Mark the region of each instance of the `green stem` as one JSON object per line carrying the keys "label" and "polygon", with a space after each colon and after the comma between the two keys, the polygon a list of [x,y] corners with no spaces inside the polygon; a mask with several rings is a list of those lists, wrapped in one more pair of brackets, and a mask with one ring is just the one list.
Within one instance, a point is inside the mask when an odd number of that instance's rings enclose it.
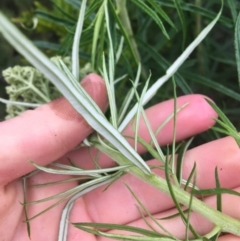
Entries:
{"label": "green stem", "polygon": [[[191,211],[192,210],[200,214],[206,218],[221,229],[223,232],[227,232],[236,235],[240,236],[240,221],[233,218],[210,207],[195,197],[192,197]],[[129,173],[144,181],[164,193],[170,195],[169,189],[166,180],[152,173],[150,175],[145,173],[137,167],[132,167],[127,170],[128,174]],[[114,159],[119,165],[130,165],[129,161],[119,152],[113,150],[102,146],[102,145],[94,141],[94,146],[98,149]],[[175,195],[179,203],[180,203],[188,207],[191,198],[190,194],[179,187],[173,185],[172,188]]]}
{"label": "green stem", "polygon": [[[240,236],[240,221],[233,218],[210,207],[195,197],[193,197],[192,201],[192,205],[191,209],[196,212],[200,214],[217,226],[220,227],[223,232],[227,232],[236,235]],[[149,176],[145,174],[139,169],[135,167],[134,167],[129,170],[130,173],[158,189],[166,194],[170,195],[167,183],[164,179],[154,174],[151,174],[151,176]],[[179,202],[180,203],[188,207],[190,199],[190,194],[182,189],[173,185],[173,190]]]}
{"label": "green stem", "polygon": [[[126,32],[129,38],[130,43],[132,47],[133,53],[137,62],[137,63],[141,63],[141,58],[140,53],[139,53],[137,44],[133,36],[133,32],[127,9],[126,4],[126,0],[115,0],[117,8],[117,11],[119,15],[119,17]],[[147,78],[147,75],[143,68],[142,69],[142,74],[144,78]]]}

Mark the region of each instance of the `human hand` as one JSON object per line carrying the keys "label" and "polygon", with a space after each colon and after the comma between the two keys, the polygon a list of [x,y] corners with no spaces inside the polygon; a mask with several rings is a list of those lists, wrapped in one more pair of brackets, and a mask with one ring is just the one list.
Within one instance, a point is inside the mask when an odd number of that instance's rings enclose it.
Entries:
{"label": "human hand", "polygon": [[[89,155],[88,150],[84,148],[72,151],[75,146],[90,134],[91,130],[78,114],[69,106],[65,100],[61,99],[41,107],[33,111],[29,111],[16,118],[0,123],[0,130],[1,135],[0,144],[1,156],[0,181],[1,185],[0,196],[0,241],[25,241],[29,240],[27,235],[26,224],[22,222],[25,218],[23,213],[23,209],[19,202],[23,202],[22,184],[19,178],[35,169],[27,160],[30,159],[40,165],[46,165],[54,160],[65,163],[67,158],[73,159],[75,163],[84,168],[89,169],[94,167]],[[70,222],[109,222],[136,225],[140,227],[146,226],[134,205],[135,201],[122,182],[126,182],[134,191],[152,213],[160,217],[174,212],[174,206],[170,198],[129,175],[125,175],[111,186],[106,192],[102,192],[103,188],[99,188],[76,201],[70,216]],[[189,151],[186,156],[184,170],[185,178],[189,173],[195,160],[197,164],[197,185],[201,188],[209,188],[215,186],[214,171],[216,164],[219,168],[219,174],[222,186],[235,189],[240,184],[238,176],[238,163],[239,151],[234,141],[230,138],[226,138],[201,146]],[[190,95],[178,98],[178,107],[189,101],[189,105],[178,114],[177,123],[177,140],[181,140],[206,130],[214,123],[211,118],[217,117],[202,95]],[[57,240],[60,216],[65,203],[63,203],[31,221],[31,240]],[[102,109],[107,108],[106,91],[101,79],[92,73],[89,77],[92,83],[88,80],[85,84],[86,89]],[[167,116],[173,112],[173,100],[151,107],[146,112],[154,130]],[[55,194],[76,186],[78,182],[72,182],[52,187],[34,188],[29,187],[28,196],[28,201],[38,200]],[[63,179],[61,175],[54,175],[41,172],[29,179],[30,185],[57,181]],[[97,240],[94,236],[79,230],[70,225],[68,241],[81,240],[88,241]],[[179,217],[162,223],[180,238],[186,233]],[[161,145],[171,144],[173,131],[172,123],[168,123],[159,134],[157,138]],[[193,218],[201,234],[206,233],[211,230],[211,225],[196,214]],[[28,211],[30,218],[55,202],[53,200],[48,202],[30,206]],[[234,214],[228,207],[229,197],[225,194],[224,201],[225,212],[237,218],[238,213],[234,210]],[[140,128],[140,134],[146,141],[150,140],[147,129],[142,121]],[[102,167],[113,166],[113,161],[102,156],[99,161]],[[123,135],[133,135],[131,124],[124,131]],[[205,201],[214,206],[214,198],[209,198]],[[144,149],[139,147],[139,152],[143,153]],[[155,161],[149,161],[152,165]],[[236,179],[231,178],[235,174]],[[104,241],[102,237],[98,240]],[[159,175],[164,174],[158,171]],[[231,201],[236,199],[231,197]]]}

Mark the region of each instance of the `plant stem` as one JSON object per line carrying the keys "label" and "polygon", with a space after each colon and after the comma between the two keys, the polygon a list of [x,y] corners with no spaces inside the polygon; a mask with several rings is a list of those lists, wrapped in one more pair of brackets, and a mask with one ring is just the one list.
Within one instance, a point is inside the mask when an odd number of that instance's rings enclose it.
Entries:
{"label": "plant stem", "polygon": [[[139,53],[137,44],[133,36],[133,32],[127,9],[126,4],[126,0],[115,0],[117,8],[117,12],[124,28],[129,37],[130,43],[132,47],[133,52],[135,56],[137,63],[141,63],[141,58],[140,53]],[[142,67],[142,74],[144,78],[147,78],[147,74]]]}
{"label": "plant stem", "polygon": [[[220,227],[223,232],[227,232],[236,235],[240,236],[240,221],[233,218],[210,207],[195,197],[194,198],[193,196],[191,209],[202,215],[214,224],[219,227]],[[152,186],[169,195],[169,189],[166,180],[154,174],[151,174],[151,176],[149,176],[145,174],[139,169],[135,167],[132,167],[129,172]],[[190,194],[182,189],[173,185],[172,187],[174,191],[175,195],[180,203],[186,206],[190,205],[189,204],[190,198]]]}
{"label": "plant stem", "polygon": [[[240,236],[240,221],[233,218],[210,207],[195,197],[192,197],[191,209],[196,212],[200,214],[206,218],[221,229],[223,232],[227,232],[236,235]],[[127,169],[127,172],[133,175],[142,180],[166,194],[170,195],[169,189],[166,180],[160,177],[153,173],[149,174],[145,174],[142,170],[137,167],[131,167]],[[119,165],[127,165],[132,164],[119,152],[113,152],[112,149],[109,149],[96,142],[95,141],[94,146],[98,149],[114,159]],[[179,187],[173,185],[172,188],[176,197],[178,202],[186,206],[189,206],[191,195]]]}

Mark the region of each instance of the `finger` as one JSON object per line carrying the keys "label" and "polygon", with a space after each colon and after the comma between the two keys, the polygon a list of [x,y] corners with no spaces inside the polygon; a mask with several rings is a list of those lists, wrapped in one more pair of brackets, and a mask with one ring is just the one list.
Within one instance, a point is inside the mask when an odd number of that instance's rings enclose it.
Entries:
{"label": "finger", "polygon": [[[47,201],[41,202],[26,206],[28,218],[30,219],[47,209],[58,202],[58,205],[44,213],[35,218],[30,221],[31,239],[28,236],[27,228],[26,223],[22,222],[26,220],[26,218],[24,211],[18,221],[18,226],[14,232],[14,239],[10,239],[13,241],[23,240],[26,241],[28,240],[41,241],[45,239],[48,240],[57,240],[59,228],[60,219],[62,211],[66,203],[66,199],[60,202],[63,196],[59,196],[61,197],[51,199]],[[74,187],[77,186],[77,182],[67,182],[52,186],[44,186],[37,188],[33,185],[36,185],[53,182],[58,182],[66,178],[70,178],[69,176],[55,175],[41,172],[28,179],[27,196],[27,202],[39,201],[48,197],[52,197],[65,191],[69,190]],[[9,219],[7,215],[4,220]],[[19,202],[17,207],[20,208]],[[76,240],[74,239],[68,239],[71,240]]]}
{"label": "finger", "polygon": [[[44,165],[55,160],[72,149],[84,139],[92,131],[85,121],[73,108],[65,99],[61,98],[42,106],[32,111],[27,111],[15,118],[1,123],[0,128],[1,137],[0,144],[1,162],[2,164],[0,170],[0,183],[6,183],[16,178],[20,177],[34,169],[32,165],[27,161],[30,159],[39,164]],[[95,74],[91,74],[84,78],[82,83],[87,92],[88,92],[103,111],[107,105],[107,98],[106,89],[103,80]]]}
{"label": "finger", "polygon": [[218,238],[218,241],[240,241],[240,237],[233,235],[229,234],[225,234],[227,235],[224,235]]}
{"label": "finger", "polygon": [[[188,105],[177,113],[176,122],[176,140],[179,141],[207,130],[216,122],[212,118],[217,118],[217,114],[206,101],[205,96],[196,94],[191,95],[187,95],[177,98],[177,109],[187,104]],[[174,101],[172,98],[171,100],[165,101],[146,110],[146,114],[150,124],[152,129],[154,133],[159,127],[169,116],[173,114],[174,110]],[[162,146],[167,145],[172,143],[173,138],[174,122],[173,117],[167,123],[161,130],[157,135],[158,143]],[[139,129],[139,136],[149,143],[151,139],[147,126],[143,118],[141,118]],[[134,136],[134,119],[125,129],[123,132],[124,135],[129,136]],[[138,149],[141,153],[144,149],[143,147]],[[133,146],[133,140],[130,140],[130,142]]]}
{"label": "finger", "polygon": [[[217,118],[217,114],[205,100],[206,96],[198,95],[188,95],[177,98],[177,106],[180,107],[188,102],[188,105],[177,114],[177,131],[176,135],[177,141],[179,141],[202,132],[210,128],[214,123],[213,118]],[[78,165],[84,169],[91,169],[95,167],[95,165],[92,159],[97,160],[101,167],[107,167],[112,166],[116,163],[104,155],[99,155],[99,152],[93,148],[81,148],[81,149],[73,151],[59,160],[61,162],[66,162],[68,158],[72,159]],[[174,107],[174,100],[169,100],[153,106],[146,110],[146,115],[153,131],[156,131],[161,124],[173,113]],[[161,130],[156,137],[160,145],[163,146],[171,143],[173,138],[173,119],[171,119]],[[150,135],[147,127],[145,121],[141,118],[139,129],[139,134],[146,142],[150,143]],[[133,125],[133,121],[123,130],[123,135],[128,136],[134,136]],[[143,146],[139,145],[137,150],[141,154],[145,152]],[[128,140],[133,147],[134,145],[134,141],[128,138]],[[89,153],[91,153],[91,158],[89,154]]]}
{"label": "finger", "polygon": [[240,185],[240,178],[239,174],[240,166],[240,150],[235,140],[231,137],[224,137],[226,138],[219,139],[200,146],[192,149],[187,152],[185,157],[184,164],[183,174],[185,179],[189,176],[191,169],[193,168],[194,162],[196,162],[197,184],[200,189],[208,188],[212,188],[216,187],[215,178],[215,168],[217,168],[218,172],[219,179],[222,187],[231,188],[236,187]]}

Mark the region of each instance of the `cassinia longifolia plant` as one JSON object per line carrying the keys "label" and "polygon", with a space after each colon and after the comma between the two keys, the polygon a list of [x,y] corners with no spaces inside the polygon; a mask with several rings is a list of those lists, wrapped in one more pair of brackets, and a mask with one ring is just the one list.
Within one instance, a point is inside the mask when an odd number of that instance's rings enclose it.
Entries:
{"label": "cassinia longifolia plant", "polygon": [[[216,237],[222,232],[226,232],[240,236],[240,221],[208,206],[181,187],[181,183],[201,194],[201,190],[196,189],[194,181],[195,171],[195,166],[188,180],[178,179],[171,165],[168,156],[164,154],[156,140],[155,134],[150,127],[143,108],[153,97],[166,81],[173,78],[179,68],[212,29],[221,16],[222,8],[216,16],[200,33],[196,38],[169,67],[164,75],[155,81],[153,85],[149,86],[149,77],[145,84],[141,93],[137,92],[140,76],[147,76],[141,65],[141,59],[137,49],[137,44],[132,36],[132,31],[126,7],[126,0],[104,0],[92,1],[82,0],[80,6],[79,17],[76,24],[71,58],[65,57],[56,57],[49,59],[6,18],[4,14],[0,12],[0,31],[9,43],[22,55],[26,58],[33,67],[23,67],[17,66],[7,69],[2,73],[9,84],[7,91],[9,95],[9,100],[0,100],[7,104],[8,118],[15,116],[28,108],[32,108],[63,95],[86,120],[86,121],[97,132],[84,141],[84,145],[93,146],[110,157],[119,165],[112,168],[89,170],[84,170],[72,165],[66,165],[55,163],[47,167],[40,166],[32,160],[32,164],[39,170],[53,174],[72,175],[86,177],[86,181],[67,191],[50,198],[62,198],[59,201],[68,201],[62,213],[59,229],[59,241],[66,241],[68,225],[68,217],[75,200],[81,196],[103,185],[109,184],[128,172],[161,191],[171,196],[184,222],[191,230],[194,235],[194,240],[204,240]],[[170,234],[163,235],[154,231],[140,229],[133,227],[117,225],[93,224],[73,224],[78,228],[94,234],[120,240],[180,240]],[[106,82],[109,101],[110,116],[109,121],[98,107],[79,84],[79,79],[86,73],[97,67]],[[131,55],[138,66],[136,70],[136,77],[123,103],[123,108],[117,109],[115,90],[117,83],[127,76],[115,76],[116,67],[125,47],[129,48]],[[142,158],[120,133],[133,117],[135,117],[135,143],[140,142],[149,152],[153,156],[160,161],[160,165],[165,168],[166,180],[154,174]],[[140,0],[131,0],[136,6],[140,8],[156,22],[165,37],[170,38],[159,16],[163,18],[172,26],[174,25],[155,0],[147,0],[148,4]],[[199,235],[189,223],[189,216],[182,209],[182,205],[188,207],[189,211],[195,211],[214,223],[214,228],[210,233],[203,236]],[[91,61],[84,68],[80,67],[79,56],[79,47],[84,36],[89,28],[93,33],[91,56]],[[217,130],[234,137],[239,145],[239,137],[236,130],[223,113],[214,104],[210,103],[220,116],[218,122],[222,128]],[[152,139],[153,146],[145,142],[137,135],[140,116],[144,118]],[[98,230],[103,228],[110,229],[119,229],[134,232],[134,236],[129,235],[111,234]],[[191,140],[180,147],[181,153],[179,162],[181,163]],[[161,126],[165,124],[173,117],[176,123],[177,113],[188,104],[187,103],[177,110],[175,106],[174,112]],[[26,205],[25,206],[26,219],[29,232],[31,220],[47,210],[41,212],[33,217],[28,217]],[[139,204],[148,215],[153,218],[143,206],[141,202],[128,186],[126,186]],[[98,46],[107,41],[107,51],[100,47],[101,53],[96,59]],[[83,29],[84,23],[91,16],[92,25],[87,29]],[[228,192],[217,186],[211,194]],[[24,193],[27,193],[26,181],[27,177],[23,178]],[[175,1],[180,17],[181,13],[180,5]],[[45,199],[39,200],[34,203],[43,202],[50,199],[46,197]],[[173,150],[171,154],[175,155],[175,142],[173,142]],[[233,190],[231,194],[240,195]],[[121,34],[116,37],[116,31]],[[159,220],[153,219],[159,225]],[[112,26],[112,19],[116,20]],[[176,172],[181,173],[181,168]],[[216,173],[216,184],[218,178]],[[134,99],[138,100],[134,104]]]}

